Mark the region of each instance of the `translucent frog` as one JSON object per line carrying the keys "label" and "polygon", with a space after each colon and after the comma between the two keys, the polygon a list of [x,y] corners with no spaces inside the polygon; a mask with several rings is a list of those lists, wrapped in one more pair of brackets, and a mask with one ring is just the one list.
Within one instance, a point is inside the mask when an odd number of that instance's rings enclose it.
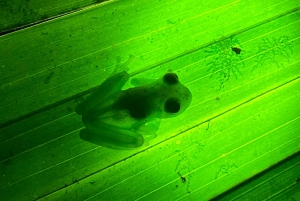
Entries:
{"label": "translucent frog", "polygon": [[129,60],[122,64],[120,62],[120,58],[117,58],[117,64],[113,73],[86,99],[77,106],[75,110],[77,114],[82,115],[82,120],[85,128],[80,131],[80,138],[86,141],[102,146],[114,149],[133,149],[148,144],[149,140],[156,137],[156,133],[159,127],[161,119],[174,117],[185,111],[191,103],[192,97],[190,90],[179,82],[178,76],[170,71],[165,74],[159,79],[147,79],[135,78],[131,79],[131,84],[135,87],[124,90],[121,89],[130,77],[127,66],[135,57],[130,55]]}

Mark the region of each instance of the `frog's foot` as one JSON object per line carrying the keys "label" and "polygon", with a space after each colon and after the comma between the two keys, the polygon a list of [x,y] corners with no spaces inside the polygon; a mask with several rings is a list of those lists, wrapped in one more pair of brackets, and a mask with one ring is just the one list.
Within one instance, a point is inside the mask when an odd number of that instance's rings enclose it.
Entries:
{"label": "frog's foot", "polygon": [[121,58],[118,56],[116,59],[117,64],[116,64],[113,74],[118,74],[116,73],[125,72],[123,71],[127,72],[129,70],[128,66],[132,61],[133,59],[134,61],[135,56],[131,55],[130,54],[128,60],[122,63],[121,62]]}

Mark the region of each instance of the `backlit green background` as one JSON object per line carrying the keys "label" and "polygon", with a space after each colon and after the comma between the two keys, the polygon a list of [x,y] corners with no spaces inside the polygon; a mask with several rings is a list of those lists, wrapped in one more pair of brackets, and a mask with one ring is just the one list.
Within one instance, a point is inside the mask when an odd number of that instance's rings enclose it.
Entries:
{"label": "backlit green background", "polygon": [[[300,194],[300,53],[300,6],[297,0],[252,1],[248,0],[202,1],[162,0],[148,1],[141,0],[105,1],[79,1],[59,0],[48,3],[35,0],[5,0],[0,3],[0,105],[0,184],[0,200],[7,200],[210,200],[299,200]],[[159,78],[170,69],[177,73],[181,82],[190,89],[194,98],[189,108],[180,116],[162,121],[157,138],[151,141],[149,146],[129,151],[119,151],[96,146],[81,140],[78,135],[83,126],[80,116],[75,114],[74,108],[111,74],[118,58],[125,62],[130,54],[136,57],[129,67],[132,77]],[[232,48],[242,49],[239,55]]]}

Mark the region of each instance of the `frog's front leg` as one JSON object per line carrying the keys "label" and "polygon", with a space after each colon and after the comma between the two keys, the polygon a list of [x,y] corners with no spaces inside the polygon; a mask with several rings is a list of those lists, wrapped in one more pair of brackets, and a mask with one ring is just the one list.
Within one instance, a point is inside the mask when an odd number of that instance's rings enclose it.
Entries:
{"label": "frog's front leg", "polygon": [[139,147],[143,145],[144,141],[144,139],[142,135],[137,133],[130,130],[115,127],[104,123],[98,122],[97,121],[97,125],[93,126],[88,126],[87,128],[80,131],[80,137],[84,140],[92,143],[98,145],[114,149],[129,149]]}
{"label": "frog's front leg", "polygon": [[[97,89],[96,91],[92,93],[89,97],[82,102],[76,107],[75,112],[80,115],[83,115],[88,113],[95,108],[97,108],[98,104],[103,104],[107,97],[115,92],[120,91],[121,89],[128,80],[130,76],[127,72],[124,71],[122,72],[114,75],[105,80]],[[98,106],[99,107],[98,108],[102,106]]]}
{"label": "frog's front leg", "polygon": [[131,63],[135,56],[131,55],[130,55],[128,60],[125,62],[121,64],[121,60],[120,57],[117,57],[117,63],[113,72],[110,76],[110,77],[105,80],[87,99],[82,102],[76,107],[75,112],[80,115],[86,114],[95,108],[98,108],[105,104],[104,103],[104,102],[108,96],[116,92],[121,90],[121,89],[128,80],[130,76],[127,72],[128,71],[128,67],[127,66]]}
{"label": "frog's front leg", "polygon": [[134,125],[133,124],[133,129],[138,133],[139,133],[144,136],[145,139],[150,140],[156,137],[157,136],[156,132],[158,131],[160,124],[161,120],[160,118],[156,118],[147,123],[143,122],[139,122]]}

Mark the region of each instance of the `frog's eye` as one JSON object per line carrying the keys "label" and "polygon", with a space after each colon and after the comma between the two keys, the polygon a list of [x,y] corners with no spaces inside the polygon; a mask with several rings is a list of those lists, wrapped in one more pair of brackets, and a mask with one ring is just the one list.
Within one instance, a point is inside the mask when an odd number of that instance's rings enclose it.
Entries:
{"label": "frog's eye", "polygon": [[175,98],[172,98],[168,99],[165,103],[165,111],[169,113],[173,113],[173,114],[178,112],[180,109],[180,103],[179,99]]}
{"label": "frog's eye", "polygon": [[179,82],[178,77],[175,73],[166,73],[163,78],[164,83],[171,85],[177,84]]}

